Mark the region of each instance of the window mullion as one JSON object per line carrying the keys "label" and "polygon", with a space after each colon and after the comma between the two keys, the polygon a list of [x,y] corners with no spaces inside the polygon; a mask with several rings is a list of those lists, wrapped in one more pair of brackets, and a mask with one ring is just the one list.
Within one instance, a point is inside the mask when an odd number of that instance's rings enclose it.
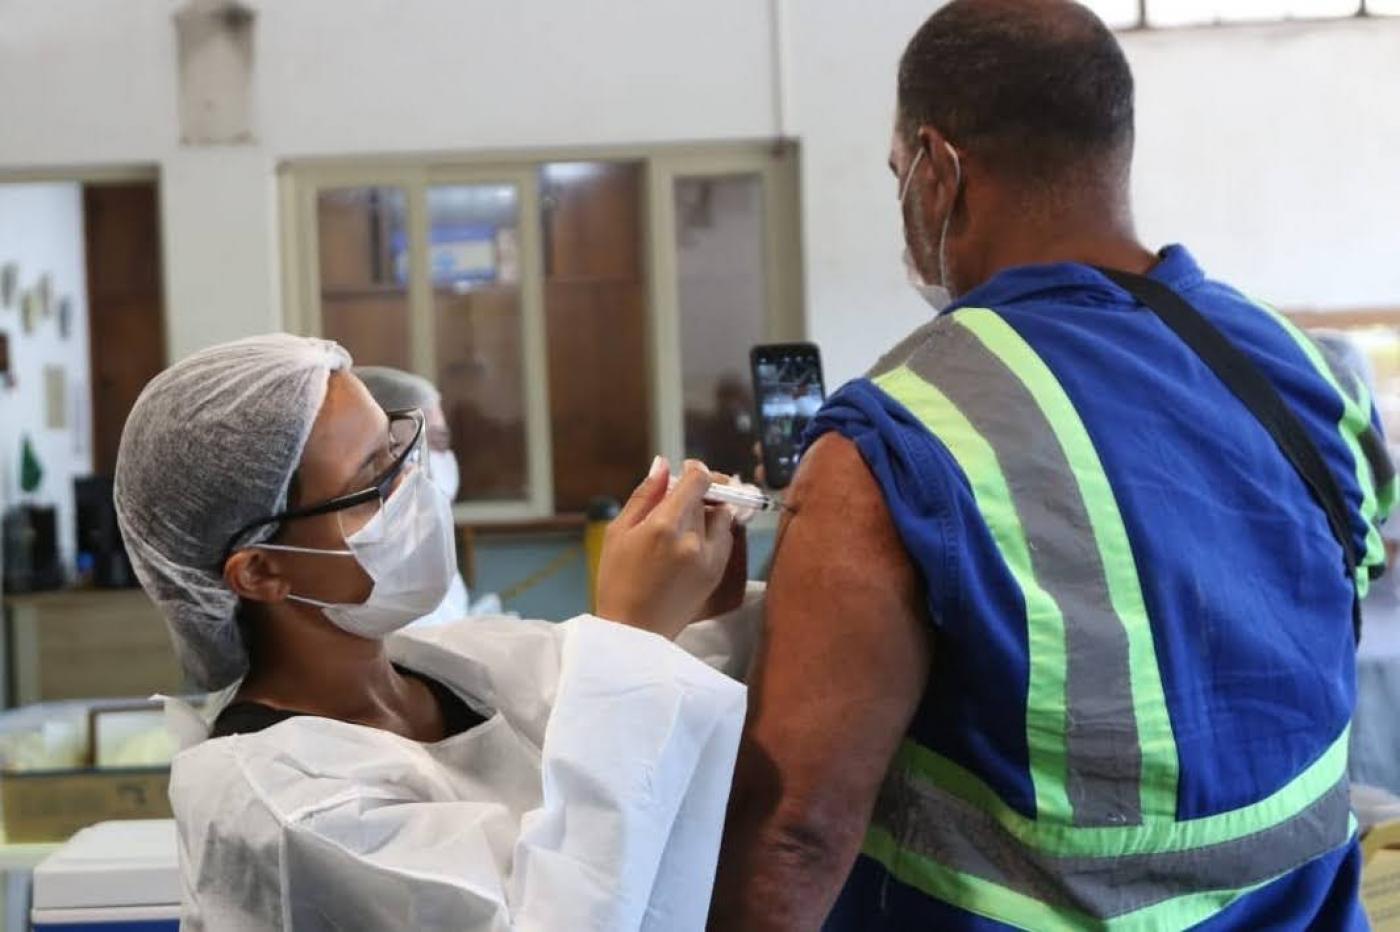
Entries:
{"label": "window mullion", "polygon": [[434,351],[433,287],[429,254],[429,216],[427,206],[427,182],[422,173],[416,173],[415,177],[404,181],[407,199],[407,225],[409,241],[409,314],[410,356],[414,371],[435,383],[437,379]]}

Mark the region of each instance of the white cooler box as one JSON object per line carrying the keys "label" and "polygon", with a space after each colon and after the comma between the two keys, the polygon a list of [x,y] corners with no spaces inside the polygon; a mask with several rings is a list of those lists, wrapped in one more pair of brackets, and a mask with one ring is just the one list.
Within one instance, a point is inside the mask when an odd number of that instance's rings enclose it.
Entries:
{"label": "white cooler box", "polygon": [[176,827],[173,820],[133,820],[100,823],[81,831],[34,870],[32,914],[33,932],[177,932],[179,926],[180,892]]}

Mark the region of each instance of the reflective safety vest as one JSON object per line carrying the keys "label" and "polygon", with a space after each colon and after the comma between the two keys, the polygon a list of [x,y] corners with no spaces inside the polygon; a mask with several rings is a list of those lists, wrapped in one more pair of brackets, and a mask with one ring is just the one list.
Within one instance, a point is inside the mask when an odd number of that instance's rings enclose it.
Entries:
{"label": "reflective safety vest", "polygon": [[[891,880],[968,914],[1027,929],[1181,929],[1206,921],[1261,887],[1351,843],[1355,832],[1346,779],[1349,707],[1323,711],[1317,739],[1283,754],[1297,763],[1277,785],[1205,815],[1183,812],[1178,734],[1168,694],[1198,682],[1246,676],[1228,662],[1211,669],[1211,644],[1240,637],[1289,637],[1291,619],[1259,610],[1275,595],[1242,582],[1239,606],[1225,593],[1191,592],[1192,561],[1229,561],[1231,551],[1206,538],[1169,563],[1175,581],[1154,581],[1158,603],[1199,598],[1211,613],[1168,630],[1151,623],[1143,576],[1155,568],[1140,561],[1118,492],[1129,456],[1116,448],[1113,481],[1105,462],[1112,429],[1098,407],[1092,424],[1032,340],[1057,332],[988,308],[965,306],[943,316],[892,353],[867,382],[834,398],[817,431],[837,429],[856,439],[892,504],[896,525],[914,551],[929,527],[946,518],[945,537],[968,536],[964,550],[946,544],[922,562],[933,610],[1004,618],[1023,611],[1024,629],[972,624],[940,628],[932,680],[940,679],[939,654],[951,665],[985,651],[988,670],[1004,668],[1006,691],[1023,694],[1024,746],[994,754],[998,726],[927,700],[885,779],[863,851]],[[1330,436],[1333,454],[1347,457],[1364,561],[1356,583],[1363,588],[1381,557],[1370,524],[1391,506],[1395,485],[1367,445],[1380,447],[1365,386],[1334,367],[1306,337],[1262,308],[1248,311],[1283,334],[1280,359],[1295,356],[1296,371],[1342,410]],[[1299,624],[1331,645],[1318,664],[1333,664],[1351,640],[1349,597],[1340,571],[1331,590],[1307,597],[1336,607],[1334,644],[1323,619],[1299,609]],[[1293,672],[1279,659],[1278,687],[1238,694],[1243,704],[1274,696],[1259,712],[1259,735],[1309,713],[1308,697],[1287,694]],[[915,502],[926,513],[911,517],[894,504],[911,473],[922,474],[922,488],[955,504]],[[1029,796],[1016,806],[988,780],[987,770],[1027,771]],[[1319,549],[1309,565],[1322,575],[1339,566],[1322,525],[1303,537]],[[1159,436],[1164,457],[1198,457],[1211,452],[1166,433],[1144,431],[1139,437]],[[980,589],[977,565],[995,566],[1005,585]],[[1309,515],[1306,489],[1284,487],[1297,514]],[[960,588],[957,607],[937,602],[940,585]],[[920,736],[935,731],[956,751],[942,752]],[[1165,364],[1193,373],[1191,358],[1176,353]],[[1173,338],[1135,320],[1144,340]],[[1287,546],[1277,559],[1307,558],[1300,548]],[[1238,431],[1259,443],[1241,412]],[[916,440],[920,427],[932,440],[923,454]],[[1072,387],[1076,393],[1104,390],[1090,381]],[[1170,656],[1174,681],[1164,683],[1164,656]],[[1143,403],[1143,417],[1171,419]],[[969,720],[928,725],[942,714]],[[1152,493],[1135,487],[1129,497],[1149,501]],[[1232,496],[1215,488],[1216,501],[1228,506]],[[1274,633],[1252,628],[1268,617]],[[842,406],[862,413],[842,422]],[[1254,454],[1267,458],[1267,436]],[[1228,697],[1231,683],[1211,686]]]}

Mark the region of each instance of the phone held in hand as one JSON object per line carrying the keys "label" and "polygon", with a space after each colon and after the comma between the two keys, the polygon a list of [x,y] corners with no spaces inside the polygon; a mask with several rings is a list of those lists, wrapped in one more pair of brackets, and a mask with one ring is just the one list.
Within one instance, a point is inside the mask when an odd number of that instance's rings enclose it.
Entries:
{"label": "phone held in hand", "polygon": [[817,346],[811,343],[786,343],[754,346],[750,358],[759,434],[766,482],[770,488],[781,489],[790,484],[797,465],[802,437],[808,423],[820,408],[825,398],[820,356]]}

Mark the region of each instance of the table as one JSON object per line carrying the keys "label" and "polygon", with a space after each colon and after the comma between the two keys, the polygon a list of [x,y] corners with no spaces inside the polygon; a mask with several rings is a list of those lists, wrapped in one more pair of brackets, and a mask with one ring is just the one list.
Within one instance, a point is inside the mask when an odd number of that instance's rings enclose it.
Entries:
{"label": "table", "polygon": [[1363,602],[1363,634],[1357,654],[1357,703],[1352,732],[1350,774],[1352,782],[1378,786],[1400,796],[1400,581],[1384,578],[1375,582],[1372,594]]}
{"label": "table", "polygon": [[6,623],[3,651],[8,654],[0,668],[6,681],[2,697],[9,706],[22,706],[37,702],[98,697],[146,697],[156,692],[179,693],[185,681],[160,612],[141,589],[100,590],[90,589],[7,596],[4,600]]}

